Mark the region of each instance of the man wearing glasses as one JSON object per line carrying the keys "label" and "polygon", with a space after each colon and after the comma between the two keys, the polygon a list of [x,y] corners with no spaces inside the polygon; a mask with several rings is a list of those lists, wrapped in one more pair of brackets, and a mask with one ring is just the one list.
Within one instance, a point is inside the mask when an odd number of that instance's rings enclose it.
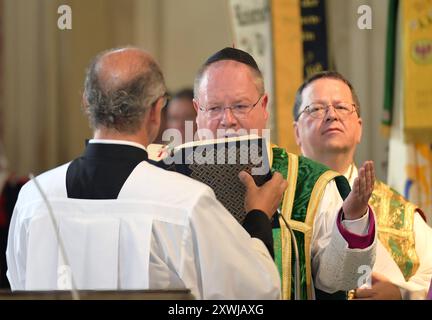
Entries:
{"label": "man wearing glasses", "polygon": [[261,187],[247,186],[245,208],[248,213],[242,227],[216,198],[213,191],[205,185],[180,174],[159,169],[148,159],[147,146],[154,140],[159,130],[161,110],[166,103],[166,88],[162,72],[153,58],[145,51],[130,47],[108,50],[95,57],[87,72],[83,100],[94,134],[80,157],[68,163],[40,175],[38,179],[52,206],[52,222],[33,180],[23,187],[14,210],[7,247],[8,275],[12,290],[52,290],[73,288],[95,290],[175,289],[188,288],[196,299],[276,299],[280,297],[279,275],[272,258],[272,234],[270,218],[276,210],[286,186],[281,175],[276,175]]}
{"label": "man wearing glasses", "polygon": [[[367,163],[361,172],[353,189],[344,202],[341,210],[342,201],[338,208],[328,207],[326,194],[331,183],[336,183],[343,193],[348,194],[349,190],[343,190],[346,180],[323,166],[308,159],[291,154],[274,145],[271,151],[272,168],[287,177],[288,187],[281,205],[283,215],[296,231],[300,257],[301,281],[300,299],[325,298],[346,298],[344,290],[357,288],[360,275],[358,271],[361,266],[373,265],[375,252],[375,222],[367,203],[372,190],[374,178],[372,163]],[[266,136],[267,109],[268,97],[264,90],[263,77],[253,57],[243,51],[232,48],[225,48],[211,56],[200,69],[195,79],[194,88],[194,104],[197,114],[198,133],[201,139],[208,138],[209,132],[218,137],[226,137],[247,134],[251,132]],[[280,220],[275,219],[273,233],[275,246],[276,262],[281,273],[283,298],[290,299],[294,297],[294,290],[291,278],[293,271],[292,248],[287,229]],[[252,180],[251,176],[245,176],[245,180]]]}
{"label": "man wearing glasses", "polygon": [[[355,291],[354,297],[361,299],[425,299],[432,274],[432,230],[423,220],[421,210],[414,205],[408,202],[382,182],[377,181],[371,198],[369,202],[375,212],[378,229],[378,235],[377,256],[372,275],[372,288],[362,288]],[[296,139],[303,155],[326,165],[332,169],[344,175],[352,186],[362,168],[358,170],[354,162],[354,156],[357,145],[361,142],[362,126],[362,119],[360,115],[360,104],[357,96],[350,82],[337,72],[327,72],[316,74],[304,82],[298,90],[294,107],[294,124]],[[331,205],[335,207],[340,206],[341,201],[337,196],[337,191],[334,187]]]}

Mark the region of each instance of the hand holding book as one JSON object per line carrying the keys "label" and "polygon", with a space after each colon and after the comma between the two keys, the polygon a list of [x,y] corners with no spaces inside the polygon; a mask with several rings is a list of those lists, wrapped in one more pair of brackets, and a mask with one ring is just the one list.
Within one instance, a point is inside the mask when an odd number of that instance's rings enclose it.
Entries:
{"label": "hand holding book", "polygon": [[275,172],[270,180],[261,186],[260,187],[256,185],[254,180],[251,175],[244,171],[240,171],[239,176],[240,180],[246,188],[245,201],[245,208],[246,212],[256,209],[262,211],[271,219],[274,214],[277,210],[282,199],[284,192],[288,186],[287,182],[279,172]]}
{"label": "hand holding book", "polygon": [[[159,167],[186,175],[211,187],[215,193],[217,198],[238,221],[242,223],[248,210],[244,209],[258,209],[264,212],[270,218],[276,211],[283,193],[284,185],[283,179],[277,175],[272,179],[266,141],[260,137],[255,135],[195,141],[178,146],[166,157],[157,163]],[[238,176],[241,171],[245,171],[250,174],[245,179],[246,185],[240,181]],[[155,159],[161,158],[157,154]],[[245,201],[246,191],[248,199]],[[267,181],[272,183],[264,185]]]}

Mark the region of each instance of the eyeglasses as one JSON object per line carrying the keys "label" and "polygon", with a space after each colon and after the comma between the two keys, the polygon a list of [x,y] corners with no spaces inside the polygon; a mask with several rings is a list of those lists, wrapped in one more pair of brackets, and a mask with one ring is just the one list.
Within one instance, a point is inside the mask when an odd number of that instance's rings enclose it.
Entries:
{"label": "eyeglasses", "polygon": [[312,117],[316,119],[320,119],[324,118],[328,111],[331,105],[335,112],[339,117],[339,118],[343,120],[347,118],[351,114],[357,111],[357,106],[354,104],[342,102],[334,105],[329,103],[328,105],[321,103],[313,103],[305,107],[302,112],[299,113],[296,120],[298,120],[303,113],[306,113]]}
{"label": "eyeglasses", "polygon": [[238,104],[231,106],[226,107],[218,106],[214,106],[206,108],[199,106],[199,109],[203,112],[204,112],[207,117],[212,120],[218,120],[222,118],[225,111],[227,109],[231,110],[232,114],[238,119],[242,119],[246,118],[253,108],[256,106],[263,96],[260,96],[258,100],[253,104]]}

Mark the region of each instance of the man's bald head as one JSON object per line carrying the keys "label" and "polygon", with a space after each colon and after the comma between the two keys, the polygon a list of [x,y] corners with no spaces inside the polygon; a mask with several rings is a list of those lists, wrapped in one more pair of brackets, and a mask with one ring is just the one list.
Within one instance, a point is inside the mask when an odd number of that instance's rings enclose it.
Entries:
{"label": "man's bald head", "polygon": [[95,59],[95,73],[104,91],[113,90],[120,88],[138,76],[145,70],[149,68],[149,65],[153,60],[149,54],[144,51],[134,48],[123,48],[102,53],[99,57],[99,59]]}
{"label": "man's bald head", "polygon": [[91,124],[94,129],[102,127],[116,130],[123,133],[134,133],[139,130],[145,111],[166,92],[163,76],[158,66],[151,56],[146,52],[136,48],[123,48],[121,49],[112,49],[101,53],[93,60],[88,69],[85,82],[84,102]]}

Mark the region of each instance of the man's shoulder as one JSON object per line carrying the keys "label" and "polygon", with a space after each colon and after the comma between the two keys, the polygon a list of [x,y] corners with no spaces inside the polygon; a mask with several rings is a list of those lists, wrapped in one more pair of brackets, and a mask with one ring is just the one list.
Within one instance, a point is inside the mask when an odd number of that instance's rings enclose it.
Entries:
{"label": "man's shoulder", "polygon": [[[67,168],[70,163],[66,163],[57,167],[44,172],[36,177],[36,179],[40,186],[43,192],[52,196],[57,196],[64,195],[66,190],[65,183],[65,179]],[[40,193],[37,189],[34,181],[30,180],[22,186],[19,196],[18,201],[23,201],[27,202],[30,200],[34,199],[36,195],[40,196]]]}
{"label": "man's shoulder", "polygon": [[373,193],[378,196],[383,197],[387,197],[396,199],[404,203],[409,203],[409,202],[404,196],[394,189],[389,185],[380,180],[376,179],[375,181]]}
{"label": "man's shoulder", "polygon": [[298,155],[294,153],[289,152],[284,148],[272,143],[271,146],[273,153],[277,152],[278,154],[282,154],[282,156],[286,156],[288,159],[292,159],[299,162],[299,164],[303,164],[308,166],[316,170],[326,171],[331,170],[331,169],[323,164],[306,157],[302,155]]}
{"label": "man's shoulder", "polygon": [[150,189],[154,192],[159,191],[163,193],[173,195],[193,197],[208,195],[209,193],[213,193],[212,189],[205,184],[179,173],[163,169],[156,166],[149,162],[143,161],[137,166],[128,178],[127,186],[125,182],[125,187],[130,189],[140,188],[143,192]]}
{"label": "man's shoulder", "polygon": [[[343,199],[347,196],[350,191],[350,187],[346,178],[323,164],[303,156],[288,152],[285,149],[271,143],[272,151],[272,163],[279,162],[279,163],[276,167],[281,168],[281,162],[285,162],[288,179],[295,177],[296,185],[298,188],[297,196],[301,197],[299,193],[311,195],[313,190],[323,190],[324,194],[328,195],[329,192],[341,195]],[[290,170],[295,172],[289,172]]]}
{"label": "man's shoulder", "polygon": [[375,188],[384,188],[385,190],[395,194],[396,195],[402,196],[399,192],[392,188],[391,186],[380,180],[376,179],[375,182]]}
{"label": "man's shoulder", "polygon": [[[297,174],[299,180],[309,180],[313,177],[317,178],[326,172],[333,172],[330,168],[321,163],[315,161],[309,158],[286,151],[286,149],[280,147],[272,143],[272,162],[274,162],[282,159],[286,159],[287,166],[292,170],[292,169],[296,168]],[[288,162],[295,162],[294,164],[292,163],[291,164]]]}
{"label": "man's shoulder", "polygon": [[389,198],[393,206],[399,207],[403,206],[407,208],[407,207],[414,208],[414,212],[418,214],[426,222],[426,216],[422,209],[418,207],[415,203],[413,203],[407,199],[401,194],[389,185],[377,179],[375,182],[373,193],[373,196],[378,197],[385,197]]}
{"label": "man's shoulder", "polygon": [[142,201],[153,207],[158,207],[161,215],[167,215],[172,218],[179,219],[189,219],[198,208],[203,208],[208,205],[215,205],[217,200],[212,189],[206,185],[190,178],[179,173],[168,171],[157,167],[145,161],[137,165],[124,184],[118,196],[118,199],[125,200],[137,200]]}

